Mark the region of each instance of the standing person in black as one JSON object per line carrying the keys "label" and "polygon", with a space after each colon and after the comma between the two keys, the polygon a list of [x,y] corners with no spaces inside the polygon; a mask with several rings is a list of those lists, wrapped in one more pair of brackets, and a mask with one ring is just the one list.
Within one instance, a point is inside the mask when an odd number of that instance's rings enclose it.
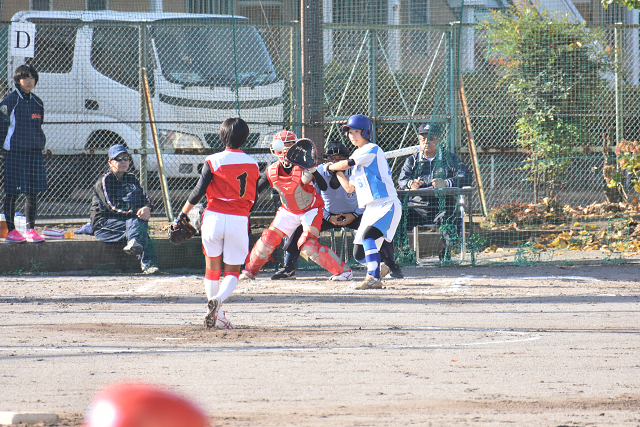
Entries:
{"label": "standing person in black", "polygon": [[116,144],[109,149],[109,158],[108,162],[110,170],[96,181],[90,210],[91,225],[94,231],[95,237],[104,242],[128,242],[123,250],[130,255],[135,255],[141,262],[141,269],[144,274],[153,274],[158,273],[156,249],[148,234],[148,223],[153,207],[147,195],[134,174],[128,172],[131,162],[131,157],[124,145]]}
{"label": "standing person in black", "polygon": [[[44,163],[43,151],[46,141],[45,135],[41,128],[44,116],[43,101],[32,92],[38,81],[38,74],[35,68],[29,65],[21,65],[15,71],[13,77],[16,89],[0,102],[0,136],[3,140],[3,145],[5,162],[4,173],[4,186],[5,192],[4,209],[8,230],[6,241],[14,243],[29,242],[42,242],[46,240],[34,230],[37,210],[37,194],[47,190],[48,186]],[[25,209],[27,224],[27,230],[24,236],[15,229],[14,219],[16,203],[20,194],[26,194]]]}

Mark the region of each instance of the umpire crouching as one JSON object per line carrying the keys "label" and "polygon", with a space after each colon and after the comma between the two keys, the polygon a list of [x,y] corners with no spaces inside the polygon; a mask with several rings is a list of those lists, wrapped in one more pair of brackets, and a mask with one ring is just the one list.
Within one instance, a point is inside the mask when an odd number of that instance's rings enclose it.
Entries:
{"label": "umpire crouching", "polygon": [[159,272],[155,247],[148,234],[148,223],[153,206],[136,177],[128,171],[131,163],[131,157],[124,145],[117,144],[111,147],[108,156],[109,172],[100,177],[95,184],[90,213],[92,227],[97,238],[104,242],[127,242],[123,250],[127,253],[135,256],[140,260],[143,273],[148,274],[154,274]]}

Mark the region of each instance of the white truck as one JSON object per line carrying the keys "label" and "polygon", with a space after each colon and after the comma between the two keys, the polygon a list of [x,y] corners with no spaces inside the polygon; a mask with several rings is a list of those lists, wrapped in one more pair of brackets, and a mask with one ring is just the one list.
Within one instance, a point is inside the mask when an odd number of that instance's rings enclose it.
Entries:
{"label": "white truck", "polygon": [[[91,187],[98,171],[90,170],[105,164],[105,156],[87,158],[72,155],[81,150],[104,149],[116,143],[124,143],[133,151],[141,148],[141,95],[139,91],[140,34],[146,34],[146,66],[160,145],[167,152],[163,158],[165,176],[170,180],[174,178],[198,178],[205,155],[189,154],[190,150],[208,148],[223,149],[219,139],[219,124],[228,117],[239,116],[251,124],[248,147],[268,147],[268,140],[282,127],[273,124],[283,121],[283,98],[284,82],[277,74],[266,46],[258,30],[249,24],[247,18],[217,15],[129,13],[108,11],[23,11],[13,16],[11,25],[28,22],[36,25],[35,52],[33,59],[10,55],[8,69],[10,86],[15,68],[25,62],[34,65],[39,73],[39,81],[34,91],[44,101],[47,150],[68,159],[83,186]],[[151,150],[148,156],[148,172],[158,170],[155,156]],[[147,149],[154,149],[150,129],[146,143]],[[139,169],[141,156],[136,154],[133,161]]]}

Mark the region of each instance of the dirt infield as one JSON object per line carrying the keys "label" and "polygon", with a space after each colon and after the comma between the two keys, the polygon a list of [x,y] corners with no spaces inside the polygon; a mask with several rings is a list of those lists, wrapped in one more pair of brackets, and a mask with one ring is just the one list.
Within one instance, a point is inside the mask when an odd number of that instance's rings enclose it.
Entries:
{"label": "dirt infield", "polygon": [[61,415],[61,421],[47,426],[81,426],[83,413],[95,392],[109,383],[127,380],[157,383],[181,393],[201,405],[219,426],[435,425],[640,426],[640,287],[637,265],[616,266],[461,268],[406,268],[404,280],[387,280],[383,290],[356,291],[355,283],[332,283],[320,272],[302,272],[295,281],[270,281],[268,271],[256,282],[242,283],[222,308],[239,328],[229,331],[207,331],[201,326],[206,306],[201,276],[180,275],[140,276],[3,276],[0,281],[0,410],[53,412]]}

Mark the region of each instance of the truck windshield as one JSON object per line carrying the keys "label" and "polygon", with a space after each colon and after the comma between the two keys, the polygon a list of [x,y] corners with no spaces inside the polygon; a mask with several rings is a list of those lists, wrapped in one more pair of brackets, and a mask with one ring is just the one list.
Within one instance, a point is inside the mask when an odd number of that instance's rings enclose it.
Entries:
{"label": "truck windshield", "polygon": [[241,26],[233,28],[229,26],[171,26],[159,25],[152,28],[152,37],[154,38],[163,76],[169,81],[187,86],[256,86],[269,84],[277,81],[277,75],[263,40],[255,27]]}

